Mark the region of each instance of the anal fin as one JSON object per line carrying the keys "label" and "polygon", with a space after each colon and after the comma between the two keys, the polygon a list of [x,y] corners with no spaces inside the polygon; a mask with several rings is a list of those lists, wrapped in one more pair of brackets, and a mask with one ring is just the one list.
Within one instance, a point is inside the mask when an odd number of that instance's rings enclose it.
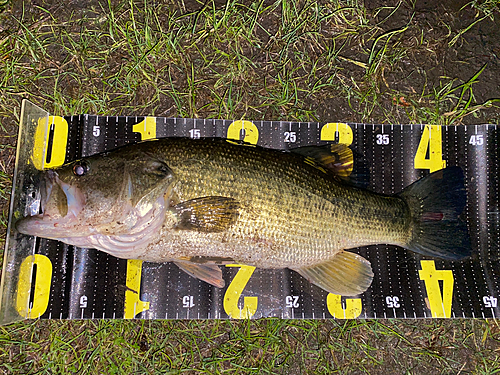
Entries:
{"label": "anal fin", "polygon": [[371,284],[374,275],[369,262],[359,255],[344,251],[337,254],[331,259],[325,262],[311,266],[299,268],[292,268],[298,273],[312,283],[331,293],[344,296],[352,296],[360,294],[366,291]]}
{"label": "anal fin", "polygon": [[217,265],[213,264],[202,264],[194,263],[187,261],[175,261],[174,263],[182,270],[191,276],[199,279],[219,288],[223,288],[225,286],[225,282],[222,277],[222,271]]}

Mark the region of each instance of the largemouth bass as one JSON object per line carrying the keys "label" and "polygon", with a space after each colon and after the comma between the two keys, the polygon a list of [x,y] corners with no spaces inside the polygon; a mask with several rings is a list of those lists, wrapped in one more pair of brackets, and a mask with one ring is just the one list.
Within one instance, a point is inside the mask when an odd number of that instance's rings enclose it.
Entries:
{"label": "largemouth bass", "polygon": [[279,151],[217,138],[196,140],[184,138],[170,138],[140,143],[75,161],[60,168],[43,172],[41,179],[41,214],[18,220],[16,227],[21,233],[59,240],[75,246],[95,248],[121,258],[160,262],[172,261],[189,274],[221,288],[225,285],[218,264],[236,262],[262,268],[288,268],[296,271],[311,282],[331,293],[348,296],[363,293],[371,285],[373,274],[370,263],[361,256],[344,250],[376,244],[396,245],[427,256],[458,260],[470,256],[471,248],[466,224],[458,218],[466,203],[463,172],[459,167],[450,167],[431,174],[406,188],[399,195],[387,196],[368,191],[344,182],[339,176],[349,160],[344,159],[341,145],[298,148],[294,151]]}

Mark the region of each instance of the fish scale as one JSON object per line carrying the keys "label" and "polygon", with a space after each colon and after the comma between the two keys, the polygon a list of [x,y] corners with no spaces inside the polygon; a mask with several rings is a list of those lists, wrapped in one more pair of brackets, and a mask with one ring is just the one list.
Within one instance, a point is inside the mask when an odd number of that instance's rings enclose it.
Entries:
{"label": "fish scale", "polygon": [[[261,149],[251,146],[233,145],[227,142],[207,142],[202,145],[200,141],[186,139],[172,141],[183,144],[184,153],[166,143],[156,148],[155,156],[164,160],[172,169],[177,179],[175,190],[181,200],[189,200],[197,197],[214,196],[227,196],[242,202],[245,207],[240,213],[237,223],[229,229],[229,234],[241,241],[237,245],[226,242],[218,246],[206,246],[207,242],[219,243],[221,235],[217,234],[197,233],[196,244],[183,243],[182,249],[177,245],[184,233],[173,234],[171,245],[165,241],[151,246],[153,253],[156,247],[173,249],[172,258],[189,255],[190,251],[201,252],[205,246],[207,251],[202,256],[222,256],[231,253],[238,261],[249,262],[247,253],[253,249],[253,236],[258,237],[261,244],[258,267],[282,268],[297,264],[310,265],[332,258],[336,253],[344,249],[379,243],[401,244],[408,236],[408,212],[404,212],[402,201],[398,198],[384,197],[365,191],[341,185],[338,181],[318,169],[303,163],[293,154]],[[399,225],[389,229],[385,223],[396,215],[401,219]],[[238,177],[227,181],[220,175],[229,174]]]}

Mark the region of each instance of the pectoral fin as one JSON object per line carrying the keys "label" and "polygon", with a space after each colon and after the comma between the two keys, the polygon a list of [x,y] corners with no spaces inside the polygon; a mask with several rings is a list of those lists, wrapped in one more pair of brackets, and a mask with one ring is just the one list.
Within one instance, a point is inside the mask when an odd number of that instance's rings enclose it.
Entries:
{"label": "pectoral fin", "polygon": [[219,288],[223,288],[225,286],[225,282],[222,277],[222,271],[217,265],[213,264],[198,264],[185,261],[175,261],[174,263],[181,269],[192,277],[197,278]]}
{"label": "pectoral fin", "polygon": [[314,284],[331,293],[344,296],[353,296],[365,292],[371,284],[374,275],[372,271],[370,263],[362,257],[356,254],[348,252],[340,252],[333,258],[326,262],[312,266],[293,269],[309,281]]}
{"label": "pectoral fin", "polygon": [[222,232],[234,224],[238,217],[240,205],[235,199],[225,197],[213,196],[197,198],[188,201],[182,202],[174,206],[178,218],[177,229],[192,230],[197,230],[203,232]]}

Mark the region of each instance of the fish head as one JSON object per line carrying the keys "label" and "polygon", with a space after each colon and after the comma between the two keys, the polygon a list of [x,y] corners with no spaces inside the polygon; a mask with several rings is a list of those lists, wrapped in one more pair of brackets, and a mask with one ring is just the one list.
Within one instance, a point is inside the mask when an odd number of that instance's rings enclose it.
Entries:
{"label": "fish head", "polygon": [[145,230],[158,230],[161,226],[161,217],[166,210],[165,197],[172,188],[174,179],[173,172],[165,162],[152,155],[130,148],[126,148],[112,152],[101,154],[75,161],[57,169],[43,171],[41,176],[40,191],[40,214],[23,218],[16,223],[16,227],[19,232],[36,236],[60,240],[67,243],[83,247],[94,247],[106,251],[106,247],[103,243],[121,236],[132,246],[145,235]]}

